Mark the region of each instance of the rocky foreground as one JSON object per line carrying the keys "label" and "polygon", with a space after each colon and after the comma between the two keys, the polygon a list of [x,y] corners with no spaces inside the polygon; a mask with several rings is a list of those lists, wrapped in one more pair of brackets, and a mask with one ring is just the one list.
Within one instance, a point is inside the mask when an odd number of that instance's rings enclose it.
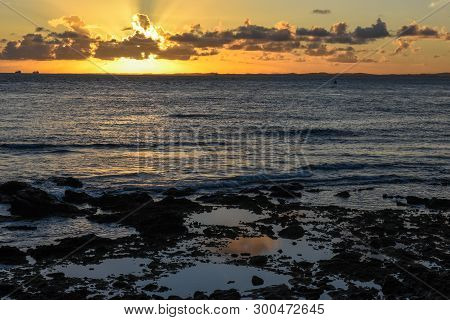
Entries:
{"label": "rocky foreground", "polygon": [[[73,178],[54,178],[53,183],[66,188],[64,197],[58,198],[27,183],[11,181],[0,185],[0,202],[8,207],[10,215],[0,216],[0,231],[33,233],[38,228],[32,222],[58,217],[69,220],[82,217],[93,224],[126,227],[136,231],[132,234],[114,239],[91,234],[60,239],[52,244],[42,245],[38,242],[26,249],[0,244],[0,295],[12,299],[223,299],[257,298],[276,299],[443,299],[450,296],[450,233],[449,220],[450,200],[437,198],[425,199],[412,196],[404,197],[387,194],[383,197],[397,203],[398,208],[375,211],[357,210],[334,206],[317,206],[301,203],[302,193],[321,191],[311,190],[299,183],[255,187],[230,193],[198,194],[192,189],[170,189],[157,196],[142,192],[119,194],[108,193],[95,197],[83,192],[83,182]],[[226,287],[208,291],[194,290],[187,295],[176,295],[174,290],[161,284],[161,279],[198,264],[207,265],[228,265],[255,273],[248,277],[252,288],[243,288],[231,275]],[[106,260],[129,258],[142,262],[138,273],[128,273],[126,268],[119,273],[103,277],[71,276],[54,267],[66,265],[95,266]],[[238,208],[256,218],[234,224],[201,223],[196,217],[208,219],[217,209]],[[274,250],[253,250],[251,243],[283,243]],[[265,271],[275,276],[284,276],[282,283],[271,283],[271,276],[261,276]],[[352,196],[350,191],[342,191],[335,196],[346,199]],[[243,242],[250,245],[247,253],[244,247],[234,248]],[[303,248],[312,248],[312,254],[306,256]]]}

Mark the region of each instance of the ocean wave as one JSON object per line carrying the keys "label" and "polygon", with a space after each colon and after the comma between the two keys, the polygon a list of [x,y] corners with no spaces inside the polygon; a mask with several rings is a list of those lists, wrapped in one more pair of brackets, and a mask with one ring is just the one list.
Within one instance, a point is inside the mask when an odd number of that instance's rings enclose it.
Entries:
{"label": "ocean wave", "polygon": [[168,117],[171,118],[209,118],[213,118],[217,117],[217,115],[211,114],[190,113],[188,113],[184,114],[180,113],[175,113],[177,114],[169,114]]}
{"label": "ocean wave", "polygon": [[442,166],[442,163],[433,163],[421,162],[415,161],[417,162],[386,162],[372,163],[350,162],[327,163],[311,165],[303,169],[313,171],[331,171],[352,170],[375,169],[380,169],[384,170],[389,169],[408,169],[412,168],[414,169],[419,167],[423,169],[427,167],[435,169],[438,166]]}
{"label": "ocean wave", "polygon": [[195,189],[216,189],[236,187],[243,187],[243,186],[261,183],[275,183],[295,181],[311,177],[311,173],[302,171],[297,171],[299,172],[283,173],[278,174],[260,173],[252,175],[244,175],[221,179],[215,180],[202,181],[187,183],[183,187],[191,187]]}
{"label": "ocean wave", "polygon": [[292,137],[292,136],[315,137],[353,137],[363,135],[358,131],[341,129],[327,128],[313,128],[295,129],[283,128],[278,128],[257,129],[253,132],[256,134],[268,136],[278,136],[283,137],[288,136]]}
{"label": "ocean wave", "polygon": [[84,144],[59,144],[25,143],[12,143],[10,144],[0,144],[0,149],[15,150],[31,151],[48,150],[52,150],[52,152],[68,152],[72,151],[71,148],[75,149],[94,148],[103,149],[114,149],[121,148],[125,149],[136,148],[139,146],[135,144],[120,144],[108,143],[100,144],[102,143]]}

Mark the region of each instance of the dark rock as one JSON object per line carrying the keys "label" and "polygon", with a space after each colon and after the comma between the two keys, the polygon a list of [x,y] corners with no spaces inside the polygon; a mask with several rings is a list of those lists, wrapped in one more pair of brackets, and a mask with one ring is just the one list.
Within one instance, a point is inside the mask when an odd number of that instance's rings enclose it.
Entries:
{"label": "dark rock", "polygon": [[26,254],[15,247],[3,246],[4,247],[0,247],[0,264],[9,265],[17,265],[26,264],[27,262],[26,258]]}
{"label": "dark rock", "polygon": [[17,289],[17,287],[9,283],[0,282],[0,297],[4,298],[6,296],[10,294],[15,290]]}
{"label": "dark rock", "polygon": [[55,280],[61,280],[65,279],[65,274],[61,272],[55,272],[57,273],[53,273],[47,274],[47,277],[49,277]]}
{"label": "dark rock", "polygon": [[345,198],[350,198],[351,196],[349,192],[347,191],[342,191],[344,192],[340,192],[335,195],[336,197]]}
{"label": "dark rock", "polygon": [[274,186],[269,189],[271,192],[271,194],[269,194],[273,197],[280,198],[298,198],[302,197],[302,194],[294,191],[294,190],[288,188],[283,186]]}
{"label": "dark rock", "polygon": [[282,285],[271,286],[265,288],[257,289],[253,291],[255,298],[262,298],[266,300],[290,300],[295,299],[294,295],[292,291],[286,284],[282,284]]}
{"label": "dark rock", "polygon": [[385,279],[382,288],[383,293],[388,296],[396,296],[398,297],[403,294],[407,293],[411,290],[404,285],[404,284],[394,277],[390,275],[388,275]]}
{"label": "dark rock", "polygon": [[51,178],[52,183],[53,182],[58,186],[64,186],[76,188],[81,188],[83,187],[83,183],[78,179],[71,177],[55,177]]}
{"label": "dark rock", "polygon": [[241,296],[239,292],[235,289],[232,289],[228,290],[217,290],[212,293],[209,298],[212,300],[240,300],[241,298]]}
{"label": "dark rock", "polygon": [[105,194],[98,198],[95,198],[90,201],[91,204],[99,207],[104,210],[118,211],[122,211],[133,210],[138,208],[142,205],[149,202],[153,202],[152,198],[148,194],[144,192],[134,192],[136,193],[120,194]]}
{"label": "dark rock", "polygon": [[306,192],[311,193],[320,193],[324,191],[325,190],[319,189],[310,189],[306,190]]}
{"label": "dark rock", "polygon": [[260,286],[264,284],[264,280],[261,278],[257,276],[253,276],[252,278],[252,282],[253,286]]}
{"label": "dark rock", "polygon": [[261,192],[260,188],[254,187],[256,188],[248,188],[244,189],[239,192],[241,194],[261,194]]}
{"label": "dark rock", "polygon": [[29,249],[27,253],[37,260],[44,259],[62,258],[70,254],[76,255],[74,254],[84,253],[88,249],[97,248],[102,247],[108,245],[112,245],[115,241],[108,239],[99,237],[93,234],[83,236],[79,237],[68,238],[62,239],[59,243],[55,245],[43,246],[39,246],[33,249]]}
{"label": "dark rock", "polygon": [[66,190],[63,199],[66,202],[75,204],[79,204],[92,203],[94,198],[84,192],[78,192],[70,190]]}
{"label": "dark rock", "polygon": [[171,236],[179,235],[184,233],[188,230],[184,225],[184,219],[186,214],[193,212],[199,212],[207,210],[208,208],[187,199],[168,197],[158,202],[150,202],[142,204],[140,208],[127,212],[112,214],[91,215],[88,219],[101,223],[119,222],[124,225],[132,226],[143,235],[147,238],[153,238],[164,239]]}
{"label": "dark rock", "polygon": [[210,226],[206,228],[205,228],[203,232],[204,235],[209,238],[220,238],[235,239],[239,237],[240,233],[240,229],[236,227],[216,226]]}
{"label": "dark rock", "polygon": [[37,227],[27,226],[23,225],[25,226],[8,226],[3,228],[6,229],[10,231],[33,231],[37,230]]}
{"label": "dark rock", "polygon": [[151,283],[149,284],[144,287],[143,286],[143,290],[152,292],[156,292],[158,289],[158,285]]}
{"label": "dark rock", "polygon": [[406,199],[408,204],[411,205],[426,205],[429,201],[429,199],[416,197],[417,196],[407,196]]}
{"label": "dark rock", "polygon": [[190,188],[182,189],[180,190],[175,188],[171,188],[167,190],[163,193],[163,194],[167,196],[176,197],[184,197],[189,196],[195,193],[194,189]]}
{"label": "dark rock", "polygon": [[262,209],[271,208],[274,206],[264,195],[259,195],[255,197],[250,197],[246,195],[238,194],[229,194],[215,193],[217,194],[201,196],[195,200],[200,201],[206,203],[215,204],[233,207],[238,207],[244,209],[250,210],[256,213],[261,213]]}
{"label": "dark rock", "polygon": [[433,198],[426,204],[427,208],[432,209],[438,210],[445,209],[450,209],[450,200],[448,199],[443,199]]}
{"label": "dark rock", "polygon": [[74,216],[80,214],[80,210],[73,206],[61,202],[52,196],[42,190],[32,187],[18,191],[15,195],[13,195],[10,203],[11,205],[10,212],[14,215],[30,218],[39,218],[45,216],[57,215],[70,216]]}
{"label": "dark rock", "polygon": [[249,264],[254,266],[258,266],[260,267],[266,265],[268,261],[268,257],[266,256],[254,256],[249,259]]}
{"label": "dark rock", "polygon": [[303,237],[305,233],[304,229],[303,229],[299,224],[295,223],[282,230],[278,233],[279,237],[286,239],[295,240],[299,239]]}
{"label": "dark rock", "polygon": [[14,181],[10,181],[0,185],[0,193],[7,195],[12,195],[18,192],[19,191],[29,188],[31,188],[31,185],[28,184],[23,182]]}
{"label": "dark rock", "polygon": [[193,296],[193,299],[196,300],[208,300],[209,298],[204,292],[196,291]]}

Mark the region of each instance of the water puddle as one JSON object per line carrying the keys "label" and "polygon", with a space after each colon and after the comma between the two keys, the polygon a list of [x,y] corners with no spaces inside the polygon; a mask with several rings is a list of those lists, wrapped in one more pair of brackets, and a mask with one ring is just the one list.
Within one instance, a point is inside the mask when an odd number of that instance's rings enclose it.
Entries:
{"label": "water puddle", "polygon": [[271,254],[275,252],[281,248],[281,241],[272,239],[266,236],[261,237],[247,238],[240,238],[233,240],[224,248],[218,252],[229,254],[238,254],[247,253],[254,256],[261,255]]}
{"label": "water puddle", "polygon": [[258,215],[247,210],[236,208],[230,208],[220,207],[214,209],[210,212],[206,212],[192,215],[191,218],[194,222],[204,225],[210,226],[211,225],[215,225],[231,227],[237,227],[242,225],[246,223],[251,223],[263,218],[267,217],[263,215]]}
{"label": "water puddle", "polygon": [[[275,273],[252,267],[246,267],[223,264],[200,263],[194,266],[184,269],[175,274],[171,274],[166,277],[162,278],[158,281],[158,285],[171,289],[164,295],[175,295],[186,298],[191,297],[197,291],[208,293],[212,293],[216,290],[223,290],[236,289],[241,292],[258,288],[288,283],[289,277],[285,275],[280,275]],[[252,276],[257,276],[264,280],[263,286],[254,286],[252,283]]]}
{"label": "water puddle", "polygon": [[121,258],[117,259],[111,259],[105,260],[99,264],[85,265],[70,264],[66,265],[57,266],[43,273],[46,274],[60,272],[64,273],[66,277],[73,278],[80,278],[103,279],[109,277],[114,277],[122,275],[134,275],[139,276],[143,274],[143,269],[150,263],[150,259],[138,258]]}
{"label": "water puddle", "polygon": [[334,255],[331,249],[319,244],[306,239],[302,239],[295,241],[283,239],[273,239],[266,236],[261,237],[245,237],[230,241],[225,247],[214,250],[212,250],[220,253],[231,254],[241,254],[245,253],[253,256],[262,255],[281,254],[289,257],[296,261],[301,260],[303,261],[314,262],[331,259]]}

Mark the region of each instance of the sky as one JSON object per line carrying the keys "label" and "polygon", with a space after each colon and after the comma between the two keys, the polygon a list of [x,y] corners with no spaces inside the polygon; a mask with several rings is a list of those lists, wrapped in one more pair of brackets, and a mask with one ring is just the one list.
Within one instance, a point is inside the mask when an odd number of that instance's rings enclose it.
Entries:
{"label": "sky", "polygon": [[0,72],[8,72],[77,73],[159,74],[186,73],[340,73],[405,74],[450,72],[450,0],[379,0],[375,1],[335,0],[245,0],[197,0],[193,1],[173,0],[0,0]]}

